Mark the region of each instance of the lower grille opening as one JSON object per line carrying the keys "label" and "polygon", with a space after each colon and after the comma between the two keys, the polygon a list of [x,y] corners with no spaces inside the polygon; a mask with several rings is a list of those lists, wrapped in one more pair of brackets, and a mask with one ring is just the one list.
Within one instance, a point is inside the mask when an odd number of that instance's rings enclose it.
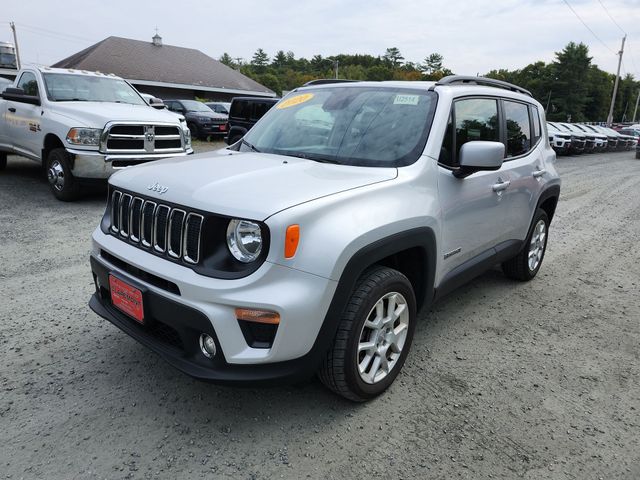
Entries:
{"label": "lower grille opening", "polygon": [[135,267],[125,262],[105,251],[101,249],[100,256],[118,268],[147,283],[174,294],[181,295],[180,291],[177,285],[174,283]]}
{"label": "lower grille opening", "polygon": [[268,324],[238,320],[238,322],[246,342],[250,347],[254,348],[269,349],[273,344],[274,339],[277,332],[278,326],[277,324]]}
{"label": "lower grille opening", "polygon": [[133,166],[145,163],[147,163],[151,160],[114,160],[111,162],[113,168],[122,168],[130,166]]}
{"label": "lower grille opening", "polygon": [[155,321],[153,322],[146,328],[148,333],[160,341],[166,344],[184,351],[184,346],[177,330],[163,323]]}

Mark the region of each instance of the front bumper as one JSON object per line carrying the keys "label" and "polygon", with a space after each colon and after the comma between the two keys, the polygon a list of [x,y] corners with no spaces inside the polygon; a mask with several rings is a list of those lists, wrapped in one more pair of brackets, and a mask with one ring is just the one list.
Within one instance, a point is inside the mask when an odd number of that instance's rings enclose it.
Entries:
{"label": "front bumper", "polygon": [[[172,365],[187,374],[200,379],[221,382],[273,382],[279,379],[287,381],[309,377],[317,370],[322,349],[326,347],[326,342],[317,341],[336,288],[336,282],[273,264],[266,263],[252,275],[239,280],[226,280],[204,277],[186,268],[156,257],[96,231],[101,243],[91,256],[91,266],[97,289],[89,305],[97,313],[161,356]],[[235,316],[235,307],[260,308],[278,311],[281,321],[271,348],[253,348],[248,345]],[[151,327],[143,327],[111,305],[108,276],[112,273],[144,291],[145,317],[149,318]],[[213,359],[208,359],[201,353],[198,340],[201,333],[207,333],[215,339],[218,353]],[[149,275],[175,282],[178,291],[171,292],[159,287],[157,283],[144,280]],[[127,257],[128,270],[109,259],[109,255],[121,261]],[[117,247],[118,257],[111,247]]]}
{"label": "front bumper", "polygon": [[66,151],[73,156],[72,169],[73,176],[79,178],[102,179],[107,179],[116,171],[127,166],[138,164],[165,158],[181,157],[194,153],[191,148],[183,152],[158,154],[105,154],[95,151],[90,151],[66,148]]}
{"label": "front bumper", "polygon": [[226,124],[209,124],[205,125],[199,125],[199,131],[201,134],[212,135],[226,135],[227,133]]}

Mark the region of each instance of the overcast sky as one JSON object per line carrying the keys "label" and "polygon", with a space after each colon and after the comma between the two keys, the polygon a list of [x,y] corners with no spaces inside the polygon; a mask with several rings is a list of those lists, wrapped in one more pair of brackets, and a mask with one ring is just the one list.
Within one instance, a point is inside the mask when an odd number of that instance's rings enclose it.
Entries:
{"label": "overcast sky", "polygon": [[[8,21],[16,22],[22,63],[52,64],[110,35],[150,41],[157,26],[165,44],[195,48],[217,59],[223,52],[249,60],[256,48],[263,48],[271,57],[279,48],[309,58],[315,54],[326,56],[341,53],[383,54],[387,47],[398,47],[407,61],[420,62],[431,52],[444,54],[445,65],[456,73],[473,75],[497,68],[520,68],[536,60],[550,61],[570,40],[588,44],[594,62],[604,70],[615,72],[623,29],[628,35],[623,71],[640,78],[640,0],[567,0],[577,13],[595,33],[600,41],[581,23],[563,0],[326,0],[309,2],[288,0],[237,0],[230,2],[156,0],[152,2],[65,0],[64,5],[50,0],[4,1],[0,16],[0,41],[12,41]],[[609,18],[603,4],[620,28]]]}

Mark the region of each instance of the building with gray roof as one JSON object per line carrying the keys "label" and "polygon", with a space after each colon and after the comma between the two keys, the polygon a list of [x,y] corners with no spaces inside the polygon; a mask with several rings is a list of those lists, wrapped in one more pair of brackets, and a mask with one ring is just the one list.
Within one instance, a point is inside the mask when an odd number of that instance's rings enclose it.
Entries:
{"label": "building with gray roof", "polygon": [[220,101],[227,101],[236,96],[253,96],[276,97],[275,93],[266,87],[239,72],[206,55],[199,50],[163,44],[161,37],[157,33],[150,42],[111,36],[75,54],[56,63],[52,67],[112,73],[126,79],[140,91],[160,98],[191,99],[197,97]]}

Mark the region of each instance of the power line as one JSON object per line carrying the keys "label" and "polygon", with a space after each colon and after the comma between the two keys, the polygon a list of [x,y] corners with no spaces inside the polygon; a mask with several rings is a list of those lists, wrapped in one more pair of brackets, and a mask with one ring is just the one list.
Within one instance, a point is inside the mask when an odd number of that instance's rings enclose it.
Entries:
{"label": "power line", "polygon": [[54,31],[38,27],[27,25],[21,23],[17,24],[20,28],[42,35],[65,40],[69,41],[82,42],[95,42],[96,40],[88,38],[70,34],[59,32]]}
{"label": "power line", "polygon": [[605,44],[602,40],[584,21],[573,8],[569,3],[568,0],[563,0],[564,2],[578,19],[591,33],[604,47],[608,49],[611,53],[616,54],[610,47]]}
{"label": "power line", "polygon": [[602,7],[605,11],[606,13],[612,21],[618,28],[622,33],[626,35],[626,33],[624,29],[618,24],[605,6],[602,2],[601,0],[598,0],[598,2]]}

